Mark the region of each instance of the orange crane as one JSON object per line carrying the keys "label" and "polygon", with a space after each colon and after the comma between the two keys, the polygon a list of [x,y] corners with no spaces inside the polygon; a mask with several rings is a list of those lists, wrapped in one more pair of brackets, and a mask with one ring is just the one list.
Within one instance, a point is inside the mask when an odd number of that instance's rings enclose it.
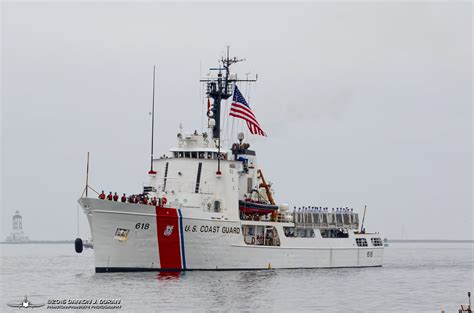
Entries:
{"label": "orange crane", "polygon": [[276,204],[273,198],[272,191],[271,193],[270,186],[266,181],[261,170],[259,168],[257,171],[257,178],[259,178],[263,181],[259,184],[259,188],[264,188],[266,192],[267,197],[269,201],[272,205],[274,205]]}

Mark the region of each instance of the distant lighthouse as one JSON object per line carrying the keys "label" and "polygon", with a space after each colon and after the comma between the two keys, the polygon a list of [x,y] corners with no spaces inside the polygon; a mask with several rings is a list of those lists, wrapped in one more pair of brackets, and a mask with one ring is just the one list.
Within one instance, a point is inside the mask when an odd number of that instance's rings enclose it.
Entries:
{"label": "distant lighthouse", "polygon": [[10,235],[6,239],[7,242],[25,242],[30,241],[28,237],[24,235],[23,228],[22,216],[20,214],[18,210],[16,210],[16,211],[12,218],[12,231]]}

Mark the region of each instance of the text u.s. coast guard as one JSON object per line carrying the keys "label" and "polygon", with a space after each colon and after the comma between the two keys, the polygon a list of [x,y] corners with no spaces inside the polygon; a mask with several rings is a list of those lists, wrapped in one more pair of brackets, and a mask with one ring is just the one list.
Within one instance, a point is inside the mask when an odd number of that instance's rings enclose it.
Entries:
{"label": "text u.s. coast guard", "polygon": [[185,225],[185,227],[184,228],[186,232],[192,232],[213,233],[218,233],[220,232],[224,234],[240,234],[240,227],[217,226],[201,225],[202,226],[194,225]]}

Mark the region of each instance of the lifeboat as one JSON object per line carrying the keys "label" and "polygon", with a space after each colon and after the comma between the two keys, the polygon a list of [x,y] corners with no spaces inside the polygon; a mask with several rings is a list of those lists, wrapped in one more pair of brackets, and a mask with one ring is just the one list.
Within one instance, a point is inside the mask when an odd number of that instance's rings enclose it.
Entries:
{"label": "lifeboat", "polygon": [[249,200],[245,201],[246,200],[239,200],[239,206],[240,212],[247,214],[256,214],[263,215],[273,213],[277,211],[278,209],[278,205],[267,204],[263,203],[253,202]]}

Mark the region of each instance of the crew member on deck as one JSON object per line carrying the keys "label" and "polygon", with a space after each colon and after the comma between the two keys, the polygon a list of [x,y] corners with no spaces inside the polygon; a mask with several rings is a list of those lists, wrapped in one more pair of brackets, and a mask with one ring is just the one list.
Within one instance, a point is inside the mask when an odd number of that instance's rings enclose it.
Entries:
{"label": "crew member on deck", "polygon": [[118,201],[119,197],[117,193],[118,192],[115,192],[113,197],[113,201]]}
{"label": "crew member on deck", "polygon": [[104,191],[102,189],[102,193],[99,195],[99,199],[105,200],[106,196]]}
{"label": "crew member on deck", "polygon": [[126,194],[124,192],[121,198],[121,202],[126,202],[127,200]]}
{"label": "crew member on deck", "polygon": [[110,191],[108,197],[107,195],[107,200],[108,200],[112,201],[113,199],[112,191],[111,193]]}

